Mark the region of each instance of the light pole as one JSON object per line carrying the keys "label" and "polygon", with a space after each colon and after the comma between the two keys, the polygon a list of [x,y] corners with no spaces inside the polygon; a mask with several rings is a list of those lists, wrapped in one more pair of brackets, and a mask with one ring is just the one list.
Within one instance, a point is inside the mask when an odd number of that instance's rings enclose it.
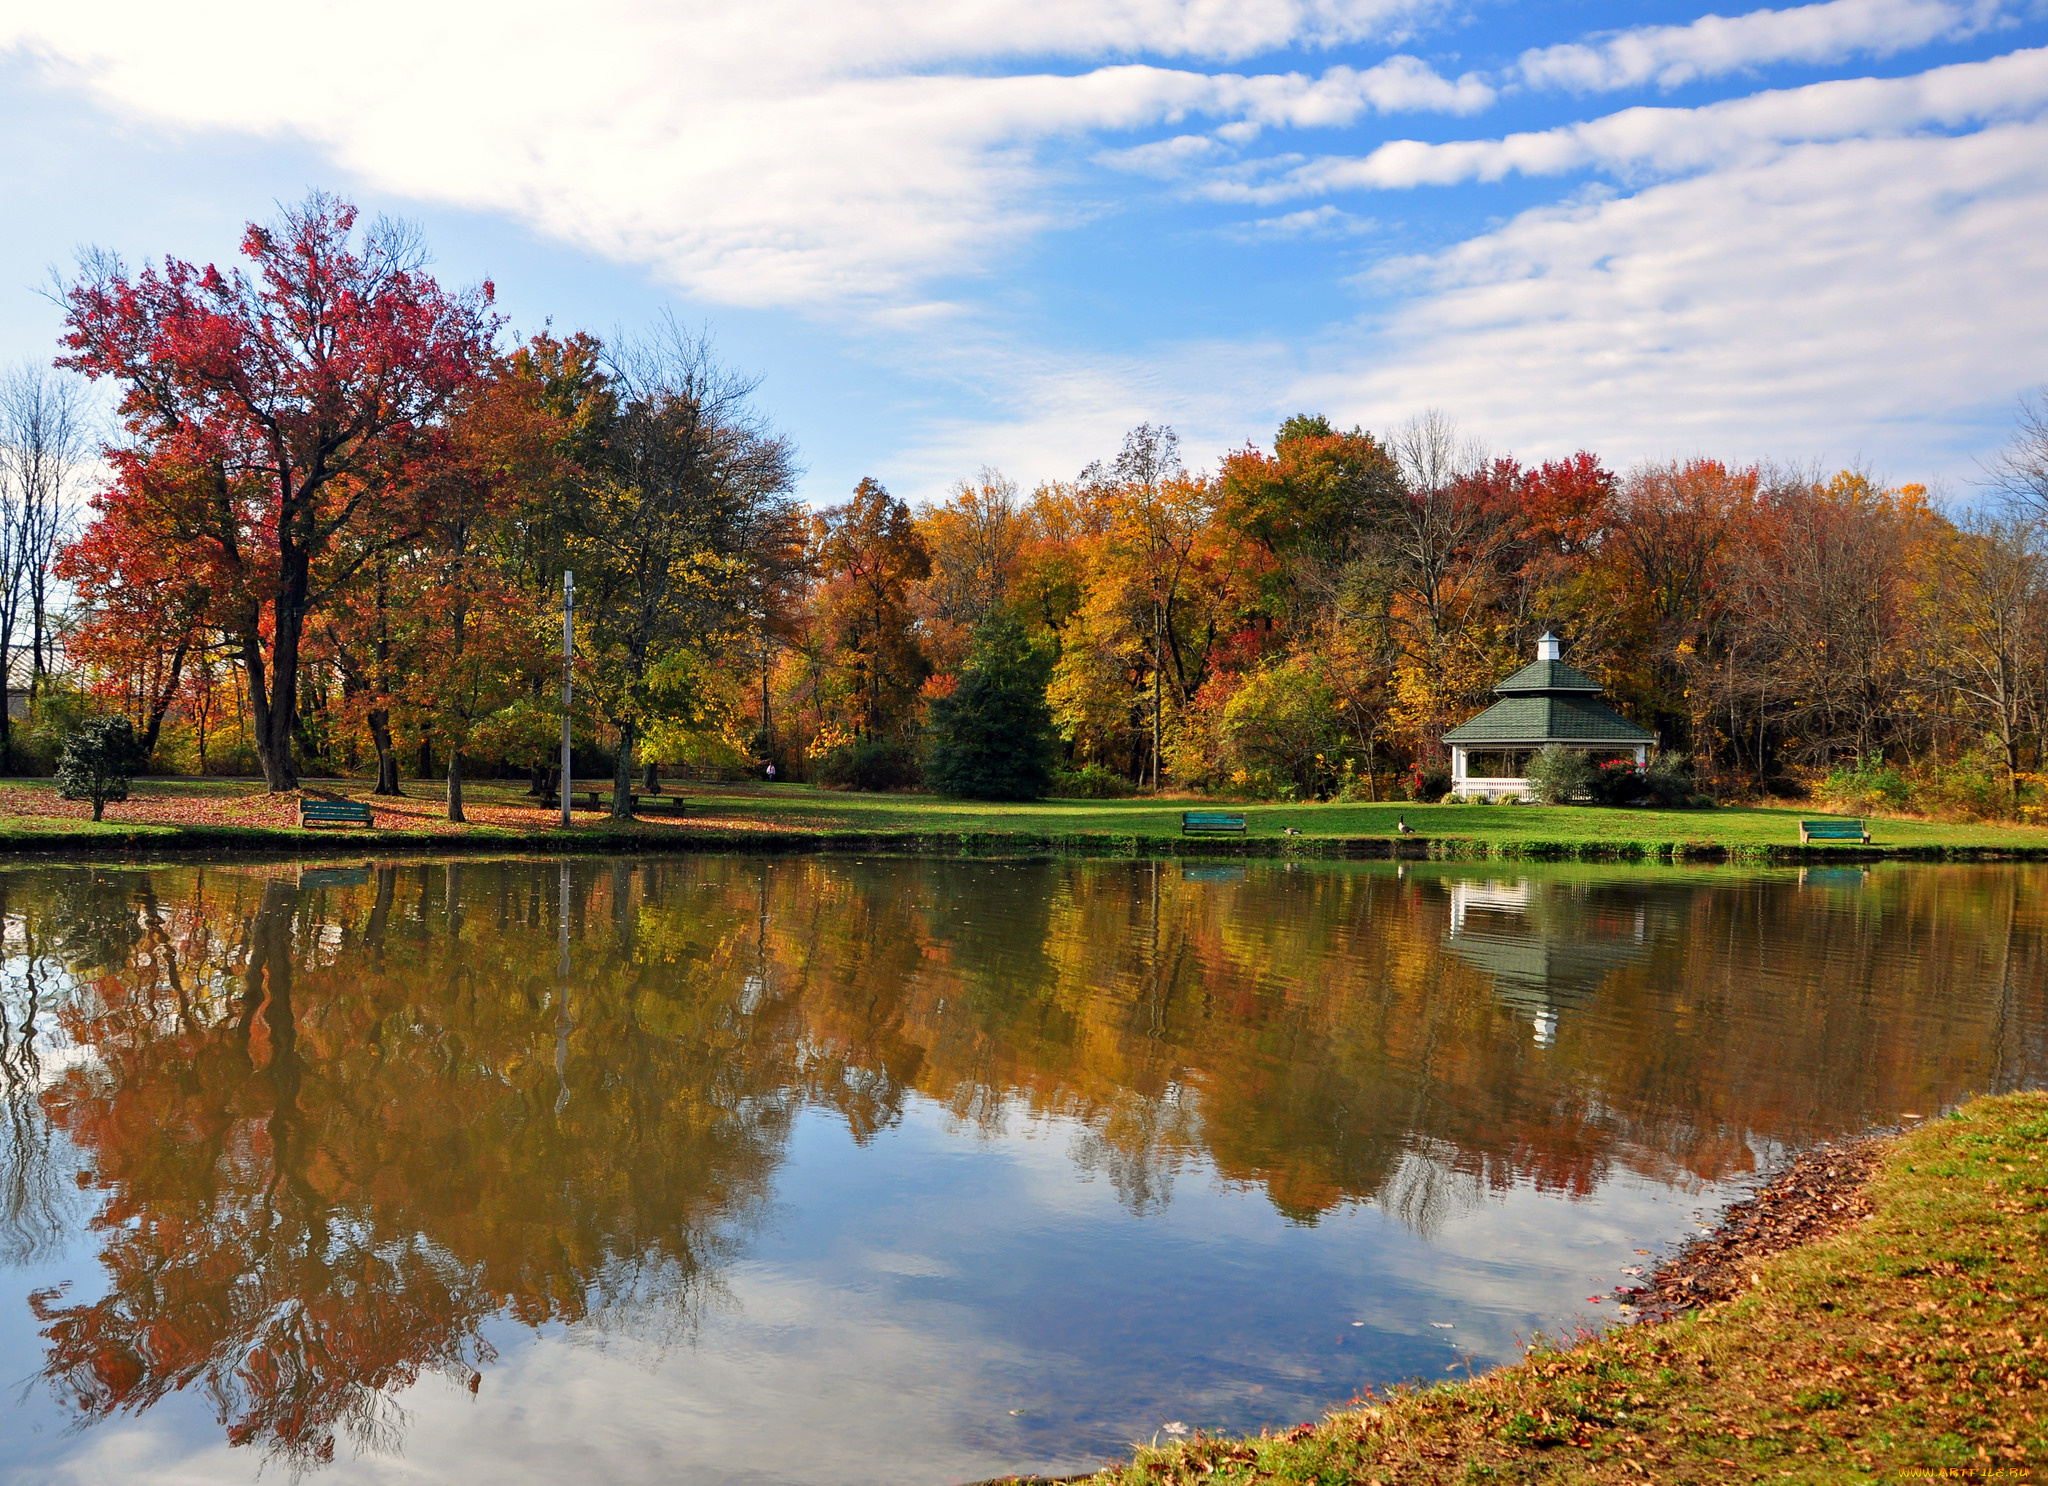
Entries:
{"label": "light pole", "polygon": [[572,752],[571,729],[574,585],[572,572],[565,570],[563,593],[563,632],[561,773],[559,787],[562,826],[567,827],[572,824]]}

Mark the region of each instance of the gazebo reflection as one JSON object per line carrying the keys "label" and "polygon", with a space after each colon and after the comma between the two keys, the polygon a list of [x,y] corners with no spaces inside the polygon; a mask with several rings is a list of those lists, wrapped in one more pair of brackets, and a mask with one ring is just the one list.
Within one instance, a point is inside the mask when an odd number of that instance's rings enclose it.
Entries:
{"label": "gazebo reflection", "polygon": [[1591,902],[1583,889],[1568,883],[1538,883],[1525,878],[1511,882],[1462,880],[1450,882],[1450,924],[1444,946],[1459,959],[1489,977],[1500,999],[1532,1020],[1534,1040],[1543,1047],[1554,1043],[1562,1011],[1587,1001],[1617,968],[1645,960],[1650,950],[1646,902],[1619,905]]}

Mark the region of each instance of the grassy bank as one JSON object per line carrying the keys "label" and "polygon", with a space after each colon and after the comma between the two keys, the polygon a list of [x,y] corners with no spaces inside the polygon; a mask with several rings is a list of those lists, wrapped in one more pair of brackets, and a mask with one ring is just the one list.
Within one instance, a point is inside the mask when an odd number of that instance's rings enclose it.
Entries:
{"label": "grassy bank", "polygon": [[1571,1347],[1533,1349],[1524,1361],[1470,1381],[1396,1391],[1277,1438],[1206,1439],[1139,1453],[1131,1463],[1093,1478],[1097,1486],[1279,1482],[1846,1482],[1927,1479],[2030,1481],[2048,1472],[2048,1208],[2048,1095],[1988,1097],[1889,1143],[1867,1192],[1872,1216],[1830,1238],[1754,1262],[1746,1295],[1673,1322],[1622,1328]]}
{"label": "grassy bank", "polygon": [[1183,841],[1179,812],[1201,802],[1174,800],[1063,800],[999,805],[916,795],[853,795],[796,786],[683,786],[684,810],[623,824],[581,809],[568,829],[515,786],[491,783],[470,786],[467,826],[450,826],[435,791],[416,785],[402,801],[374,800],[358,781],[311,781],[318,793],[366,800],[379,812],[376,832],[304,832],[289,798],[267,798],[249,781],[138,781],[132,801],[112,806],[97,827],[79,806],[60,803],[46,780],[0,785],[0,849],[44,850],[77,846],[222,849],[508,849],[817,848],[992,852],[1254,852],[1263,854],[1656,859],[1802,860],[1876,855],[1938,858],[1976,855],[2048,857],[2048,827],[1884,820],[1873,823],[1874,847],[1798,845],[1799,810],[1739,807],[1697,811],[1404,804],[1247,804],[1248,838]]}

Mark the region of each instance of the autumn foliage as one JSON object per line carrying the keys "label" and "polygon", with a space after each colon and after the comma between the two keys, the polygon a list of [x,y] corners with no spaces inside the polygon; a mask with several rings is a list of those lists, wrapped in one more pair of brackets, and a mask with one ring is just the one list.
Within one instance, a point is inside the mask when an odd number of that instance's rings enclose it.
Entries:
{"label": "autumn foliage", "polygon": [[641,341],[546,334],[501,348],[488,285],[454,294],[432,281],[415,238],[385,223],[358,234],[353,207],[318,195],[245,237],[246,274],[172,261],[137,272],[97,255],[69,290],[65,364],[118,385],[127,438],[108,453],[114,474],[60,568],[79,599],[74,652],[160,757],[208,768],[208,735],[247,740],[273,789],[290,788],[300,767],[374,772],[379,793],[398,793],[403,775],[442,776],[457,820],[464,768],[526,774],[544,792],[561,722],[556,650],[564,573],[578,574],[576,768],[611,774],[615,813],[628,814],[642,765],[891,786],[913,783],[933,743],[933,708],[963,684],[977,633],[996,619],[1022,630],[1057,733],[1052,789],[1088,781],[1246,796],[1384,798],[1417,791],[1446,761],[1443,740],[1551,630],[1617,706],[1721,796],[1815,790],[1855,809],[1924,808],[2010,816],[2039,808],[2048,660],[2048,508],[2028,427],[2006,465],[2006,503],[1944,512],[1916,485],[1702,457],[1613,469],[1591,450],[1534,462],[1480,449],[1438,412],[1372,432],[1304,414],[1205,469],[1188,464],[1172,428],[1141,424],[1114,454],[1030,491],[989,467],[918,506],[867,477],[840,504],[794,505],[795,449],[751,411],[753,385],[670,324]]}

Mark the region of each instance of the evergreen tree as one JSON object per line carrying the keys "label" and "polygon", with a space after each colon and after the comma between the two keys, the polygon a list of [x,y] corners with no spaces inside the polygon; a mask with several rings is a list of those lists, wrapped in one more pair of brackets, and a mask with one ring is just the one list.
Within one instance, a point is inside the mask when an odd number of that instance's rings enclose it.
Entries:
{"label": "evergreen tree", "polygon": [[947,795],[984,799],[1032,799],[1044,796],[1051,778],[1055,736],[1046,694],[1052,659],[1032,646],[1021,624],[1007,613],[997,613],[977,628],[974,646],[953,693],[931,703],[927,727],[926,780]]}

